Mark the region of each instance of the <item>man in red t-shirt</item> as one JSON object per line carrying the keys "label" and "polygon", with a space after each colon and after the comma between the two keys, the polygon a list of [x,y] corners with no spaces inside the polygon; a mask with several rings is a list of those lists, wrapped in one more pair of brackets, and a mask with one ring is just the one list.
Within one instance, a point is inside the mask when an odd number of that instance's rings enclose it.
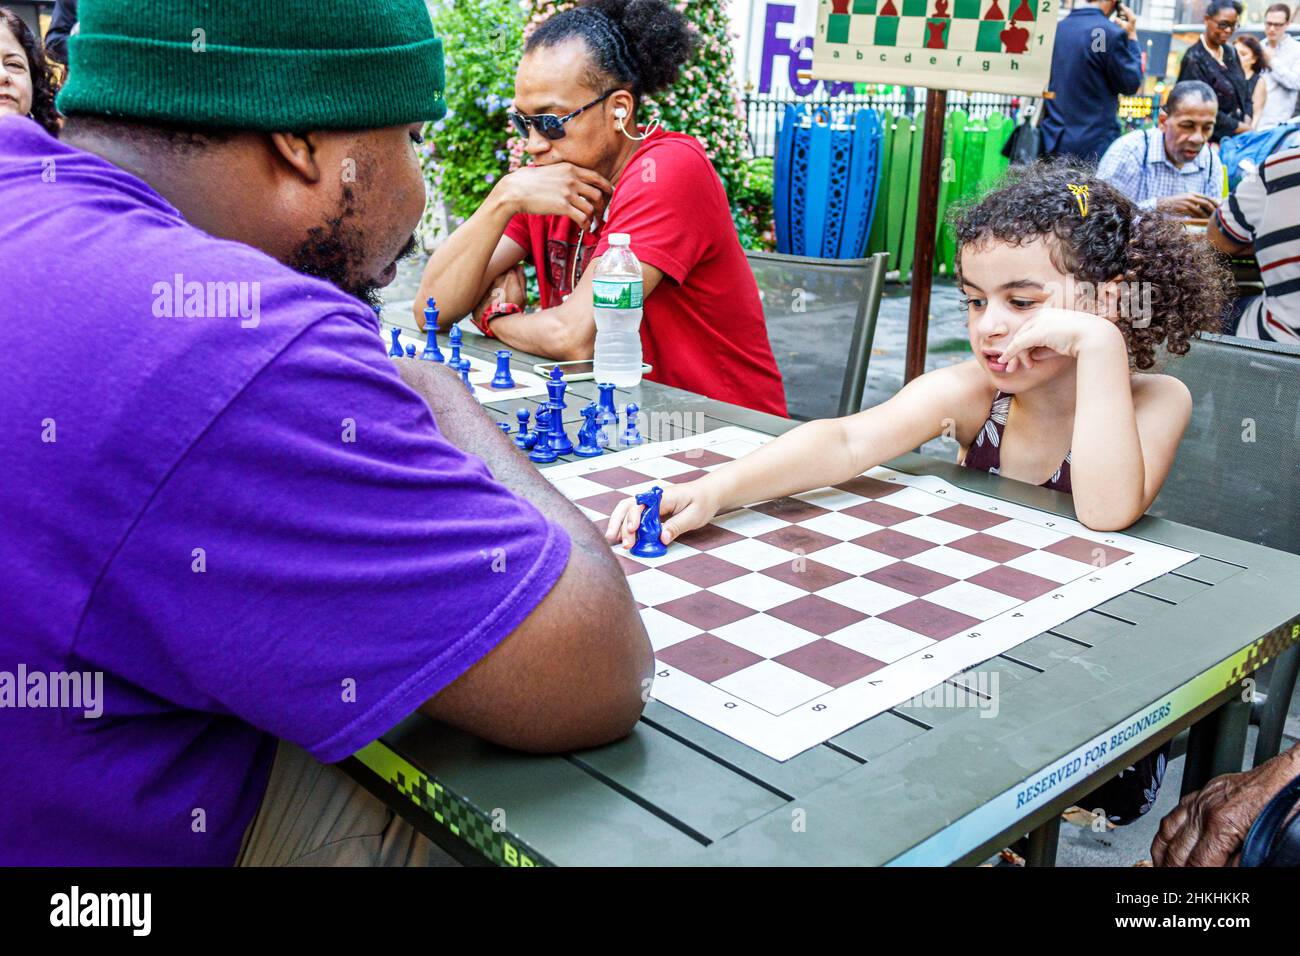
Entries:
{"label": "man in red t-shirt", "polygon": [[[472,311],[479,328],[514,348],[560,360],[591,359],[595,343],[591,262],[606,251],[608,235],[626,232],[643,270],[644,312],[641,329],[644,361],[654,367],[646,378],[716,399],[786,416],[783,385],[768,339],[758,290],[735,232],[725,191],[701,144],[689,135],[635,126],[640,96],[668,87],[691,50],[692,38],[680,13],[665,3],[656,4],[651,24],[639,3],[634,26],[627,21],[628,0],[595,0],[552,17],[531,35],[517,73],[511,120],[524,136],[532,163],[501,179],[478,210],[433,254],[423,277],[414,313],[422,323],[425,298],[434,297],[447,324]],[[526,314],[522,260],[531,259],[537,270],[541,310]]]}

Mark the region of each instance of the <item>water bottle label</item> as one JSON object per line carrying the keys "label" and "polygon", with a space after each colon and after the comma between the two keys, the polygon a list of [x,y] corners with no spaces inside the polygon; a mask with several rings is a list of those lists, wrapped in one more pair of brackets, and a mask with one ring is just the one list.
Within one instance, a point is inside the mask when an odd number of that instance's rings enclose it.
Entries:
{"label": "water bottle label", "polygon": [[618,309],[628,309],[641,308],[643,304],[642,285],[641,280],[609,279],[593,279],[593,304],[595,308]]}

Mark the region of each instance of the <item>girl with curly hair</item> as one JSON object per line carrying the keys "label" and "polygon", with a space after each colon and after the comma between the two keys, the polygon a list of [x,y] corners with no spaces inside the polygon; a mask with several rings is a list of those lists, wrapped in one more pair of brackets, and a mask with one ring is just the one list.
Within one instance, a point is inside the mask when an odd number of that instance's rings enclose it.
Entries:
{"label": "girl with curly hair", "polygon": [[[809,422],[692,482],[665,485],[661,503],[664,545],[735,507],[839,484],[945,433],[959,441],[961,465],[1072,494],[1077,518],[1095,531],[1124,529],[1140,517],[1161,490],[1191,413],[1191,395],[1179,379],[1146,371],[1155,366],[1157,347],[1181,356],[1198,330],[1215,330],[1231,281],[1211,248],[1162,211],[1141,211],[1128,198],[1083,168],[1060,163],[1017,168],[996,188],[952,217],[958,243],[958,280],[965,298],[973,359],[921,375],[883,404],[843,418]],[[1120,825],[1148,811],[1158,791],[1168,748],[1144,757],[1080,803]],[[614,508],[606,536],[630,548],[635,540],[642,507],[629,498]]]}
{"label": "girl with curly hair", "polygon": [[[952,217],[959,245],[958,280],[965,297],[973,359],[921,375],[884,403],[850,416],[805,423],[747,456],[692,482],[666,487],[662,502],[664,544],[735,506],[836,485],[945,433],[959,440],[962,465],[1072,494],[1078,519],[1094,530],[1121,530],[1136,521],[1154,500],[1169,471],[1191,411],[1190,392],[1174,377],[1144,373],[1155,365],[1157,347],[1181,356],[1198,330],[1215,330],[1231,281],[1212,249],[1163,212],[1146,212],[1088,170],[1057,162],[1014,169],[999,186]],[[632,545],[640,510],[629,498],[611,515],[608,537]]]}
{"label": "girl with curly hair", "polygon": [[6,8],[0,6],[0,118],[9,115],[31,116],[53,136],[57,136],[60,129],[60,120],[55,105],[58,84],[45,56],[41,43],[22,19]]}

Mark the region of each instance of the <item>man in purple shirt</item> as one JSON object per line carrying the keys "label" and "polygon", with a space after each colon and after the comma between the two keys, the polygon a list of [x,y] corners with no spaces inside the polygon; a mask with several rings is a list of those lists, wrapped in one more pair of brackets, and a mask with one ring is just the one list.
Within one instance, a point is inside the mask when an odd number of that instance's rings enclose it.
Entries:
{"label": "man in purple shirt", "polygon": [[433,861],[429,843],[331,766],[417,711],[508,746],[543,752],[593,745],[627,734],[640,712],[652,654],[622,573],[596,528],[543,480],[444,368],[386,359],[368,299],[390,278],[423,208],[423,184],[412,145],[425,121],[442,116],[442,52],[420,0],[350,0],[345,17],[312,0],[212,5],[204,15],[205,53],[178,1],[82,0],[80,34],[70,41],[71,79],[59,104],[68,117],[61,143],[25,118],[0,119],[0,243],[8,260],[0,309],[1,574],[4,598],[0,638],[0,864],[192,864]]}

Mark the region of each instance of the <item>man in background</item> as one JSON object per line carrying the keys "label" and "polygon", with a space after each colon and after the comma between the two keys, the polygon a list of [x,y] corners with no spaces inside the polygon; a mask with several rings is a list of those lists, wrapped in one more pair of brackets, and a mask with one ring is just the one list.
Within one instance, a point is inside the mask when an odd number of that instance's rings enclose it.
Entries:
{"label": "man in background", "polygon": [[1121,132],[1118,117],[1119,95],[1135,95],[1140,89],[1143,77],[1135,14],[1119,0],[1078,0],[1069,15],[1058,23],[1053,51],[1049,89],[1055,96],[1044,101],[1044,113],[1040,125],[1044,152],[1052,157],[1073,158],[1094,164]]}
{"label": "man in background", "polygon": [[1267,88],[1267,98],[1255,128],[1260,131],[1286,122],[1296,113],[1297,94],[1300,89],[1300,42],[1286,32],[1292,16],[1291,8],[1285,3],[1277,3],[1267,8],[1265,15],[1265,39],[1262,45],[1267,69],[1263,75]]}
{"label": "man in background", "polygon": [[1229,255],[1255,255],[1264,285],[1264,294],[1237,299],[1225,320],[1224,332],[1246,338],[1300,345],[1300,238],[1295,225],[1300,222],[1300,130],[1288,133],[1256,170],[1245,175],[1208,224],[1207,237],[1216,248]]}
{"label": "man in background", "polygon": [[45,37],[45,50],[48,58],[66,66],[68,62],[67,51],[67,42],[78,21],[78,0],[56,0],[50,26]]}
{"label": "man in background", "polygon": [[1217,116],[1217,99],[1209,86],[1199,81],[1185,81],[1175,85],[1159,113],[1157,127],[1131,131],[1112,143],[1099,162],[1098,176],[1113,185],[1144,209],[1158,208],[1177,216],[1204,219],[1216,209],[1224,194],[1223,166],[1217,155],[1209,146]]}

